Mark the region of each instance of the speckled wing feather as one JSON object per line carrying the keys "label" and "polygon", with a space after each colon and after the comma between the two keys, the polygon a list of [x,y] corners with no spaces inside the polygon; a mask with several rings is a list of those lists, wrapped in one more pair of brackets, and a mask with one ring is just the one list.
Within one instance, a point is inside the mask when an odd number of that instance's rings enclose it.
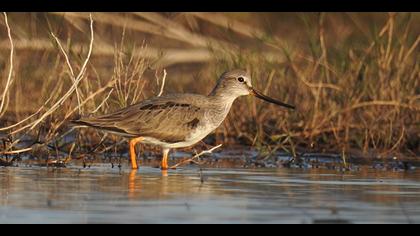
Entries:
{"label": "speckled wing feather", "polygon": [[72,122],[74,123],[93,127],[121,135],[127,137],[151,137],[164,142],[174,143],[184,141],[193,130],[198,127],[200,122],[204,119],[205,111],[198,105],[203,98],[199,95],[190,94],[186,96],[186,94],[178,95],[177,94],[168,96],[158,97],[135,104],[113,113],[96,117],[85,118]]}

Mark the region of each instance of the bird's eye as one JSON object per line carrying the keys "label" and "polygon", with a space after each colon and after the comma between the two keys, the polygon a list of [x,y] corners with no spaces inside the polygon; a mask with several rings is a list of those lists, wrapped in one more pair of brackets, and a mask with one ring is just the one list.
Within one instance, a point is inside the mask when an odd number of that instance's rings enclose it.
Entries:
{"label": "bird's eye", "polygon": [[242,83],[246,80],[242,77],[239,77],[238,80],[238,81]]}

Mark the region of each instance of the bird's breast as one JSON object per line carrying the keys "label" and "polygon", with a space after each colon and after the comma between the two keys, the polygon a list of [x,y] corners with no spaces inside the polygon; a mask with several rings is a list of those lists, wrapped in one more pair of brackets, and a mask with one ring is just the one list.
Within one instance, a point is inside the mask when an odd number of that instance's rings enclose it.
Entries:
{"label": "bird's breast", "polygon": [[198,122],[197,126],[186,139],[187,142],[197,142],[201,140],[207,136],[209,134],[219,127],[226,117],[227,113],[229,112],[230,106],[226,107],[221,107],[223,108],[209,110],[205,116],[204,119],[199,122]]}
{"label": "bird's breast", "polygon": [[186,137],[186,141],[195,143],[201,140],[207,136],[209,134],[214,131],[217,127],[217,126],[208,122],[203,122],[203,123],[199,125]]}
{"label": "bird's breast", "polygon": [[203,139],[221,125],[221,124],[230,110],[231,104],[227,104],[225,105],[221,105],[208,108],[205,113],[203,117],[196,118],[185,124],[189,131],[184,140],[179,142],[173,143],[162,143],[161,146],[168,148],[178,148],[191,146],[197,143]]}

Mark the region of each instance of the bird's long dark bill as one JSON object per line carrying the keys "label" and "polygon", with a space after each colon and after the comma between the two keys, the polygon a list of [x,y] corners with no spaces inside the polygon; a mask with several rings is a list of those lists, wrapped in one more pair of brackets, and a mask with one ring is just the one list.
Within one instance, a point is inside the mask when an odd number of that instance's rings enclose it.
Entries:
{"label": "bird's long dark bill", "polygon": [[281,106],[286,107],[291,109],[295,109],[295,106],[287,104],[282,102],[269,97],[256,90],[252,88],[250,90],[252,95],[256,96],[256,97],[271,103]]}

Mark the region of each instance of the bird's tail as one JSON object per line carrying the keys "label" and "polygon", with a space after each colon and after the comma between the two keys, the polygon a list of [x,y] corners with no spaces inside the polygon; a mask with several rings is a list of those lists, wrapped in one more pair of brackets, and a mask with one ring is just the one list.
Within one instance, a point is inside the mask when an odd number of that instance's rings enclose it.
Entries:
{"label": "bird's tail", "polygon": [[70,125],[73,126],[82,126],[89,127],[93,127],[97,126],[92,121],[90,118],[86,117],[82,118],[79,114],[79,116],[72,120],[70,120]]}
{"label": "bird's tail", "polygon": [[93,126],[88,122],[83,120],[77,119],[79,120],[71,120],[70,123],[72,126],[77,126],[75,125],[80,126],[78,125],[85,126]]}
{"label": "bird's tail", "polygon": [[128,137],[135,137],[135,135],[127,133],[126,131],[117,127],[116,127],[105,120],[101,119],[102,118],[92,117],[89,118],[85,117],[87,118],[83,118],[72,120],[70,121],[73,127],[89,127],[94,128],[105,131],[106,132],[113,133],[121,136]]}

